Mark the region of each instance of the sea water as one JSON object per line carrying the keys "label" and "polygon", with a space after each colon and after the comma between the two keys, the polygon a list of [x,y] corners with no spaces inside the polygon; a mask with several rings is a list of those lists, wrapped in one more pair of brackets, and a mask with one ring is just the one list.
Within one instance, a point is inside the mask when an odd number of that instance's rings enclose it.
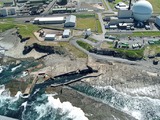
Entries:
{"label": "sea water", "polygon": [[[35,90],[29,99],[24,98],[23,99],[22,94],[19,90],[17,93],[14,97],[10,97],[10,91],[7,89],[5,89],[5,85],[0,85],[0,115],[2,115],[20,119],[25,120],[88,120],[88,118],[86,117],[84,112],[79,108],[73,106],[69,101],[63,102],[61,102],[59,98],[55,99],[53,94],[46,94],[40,89],[35,89]],[[156,99],[152,99],[148,97],[132,96],[117,91],[110,86],[103,87],[99,86],[92,86],[84,84],[80,84],[72,86],[72,88],[96,99],[97,100],[109,105],[134,117],[139,120],[160,120],[160,100]],[[23,75],[23,70],[33,65],[34,64],[30,65],[28,63],[23,62],[18,65],[13,65],[3,66],[4,69],[0,76],[1,83],[5,83],[6,81],[11,80],[15,77],[19,77]]]}
{"label": "sea water", "polygon": [[139,120],[160,120],[160,100],[158,99],[152,99],[148,97],[132,96],[128,95],[124,93],[119,92],[111,87],[111,86],[102,87],[100,86],[92,86],[84,84],[83,85],[79,84],[80,85],[73,86],[73,88],[85,94],[94,98],[96,98],[96,100],[98,100],[113,107],[130,115]]}
{"label": "sea water", "polygon": [[[1,85],[0,88],[0,114],[3,115],[16,118],[18,119],[27,120],[89,120],[87,119],[89,118],[85,117],[85,113],[79,108],[73,106],[70,102],[66,101],[67,102],[61,102],[59,98],[55,99],[53,94],[42,94],[38,92],[35,95],[34,99],[30,100],[29,102],[24,100],[21,92],[17,92],[17,94],[13,97],[10,96],[10,92],[7,90],[6,90],[4,85]],[[5,93],[5,94],[2,93],[6,92]]]}

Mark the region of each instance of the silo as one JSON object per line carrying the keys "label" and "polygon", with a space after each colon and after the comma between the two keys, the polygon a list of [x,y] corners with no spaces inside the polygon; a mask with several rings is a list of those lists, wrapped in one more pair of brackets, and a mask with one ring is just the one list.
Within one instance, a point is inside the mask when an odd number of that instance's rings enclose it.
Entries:
{"label": "silo", "polygon": [[144,0],[141,0],[137,2],[133,5],[132,10],[134,19],[138,21],[143,22],[149,19],[151,16],[153,12],[153,10],[152,6],[149,2]]}

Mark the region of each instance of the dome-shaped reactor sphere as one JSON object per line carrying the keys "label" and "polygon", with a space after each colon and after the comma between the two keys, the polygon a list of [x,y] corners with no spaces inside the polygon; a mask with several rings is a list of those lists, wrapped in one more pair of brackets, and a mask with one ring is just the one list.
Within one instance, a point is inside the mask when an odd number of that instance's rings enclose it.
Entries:
{"label": "dome-shaped reactor sphere", "polygon": [[151,16],[153,12],[153,10],[152,6],[149,2],[144,0],[141,0],[137,2],[133,5],[132,10],[134,19],[141,22],[148,20]]}

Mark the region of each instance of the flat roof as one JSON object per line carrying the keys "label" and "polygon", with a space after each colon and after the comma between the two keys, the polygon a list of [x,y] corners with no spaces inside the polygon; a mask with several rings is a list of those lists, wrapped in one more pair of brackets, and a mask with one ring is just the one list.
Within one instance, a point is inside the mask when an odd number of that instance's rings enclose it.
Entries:
{"label": "flat roof", "polygon": [[76,20],[76,16],[75,15],[71,15],[66,18],[66,22],[64,23],[70,22],[74,22],[75,24]]}
{"label": "flat roof", "polygon": [[63,21],[64,19],[64,17],[38,17],[40,18],[35,18],[34,21],[38,20],[41,21]]}
{"label": "flat roof", "polygon": [[45,37],[55,37],[57,35],[53,34],[46,34]]}
{"label": "flat roof", "polygon": [[63,33],[63,35],[69,35],[71,31],[69,30],[71,29],[65,29]]}

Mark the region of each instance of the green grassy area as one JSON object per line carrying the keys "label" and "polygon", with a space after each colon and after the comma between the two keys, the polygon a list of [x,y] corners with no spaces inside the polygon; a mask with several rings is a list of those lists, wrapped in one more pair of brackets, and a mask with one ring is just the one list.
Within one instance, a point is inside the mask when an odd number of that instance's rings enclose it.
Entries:
{"label": "green grassy area", "polygon": [[59,42],[60,46],[61,46],[67,49],[68,51],[69,52],[74,56],[77,58],[87,58],[87,54],[86,54],[75,47],[68,42]]}
{"label": "green grassy area", "polygon": [[93,14],[75,14],[77,18],[88,18],[93,17],[94,19],[95,15]]}
{"label": "green grassy area", "polygon": [[160,45],[148,45],[150,46],[146,47],[145,51],[149,51],[147,52],[152,53],[156,55],[158,53],[160,53]]}
{"label": "green grassy area", "polygon": [[108,8],[104,0],[102,0],[103,5],[106,11],[107,9],[108,11]]}
{"label": "green grassy area", "polygon": [[121,49],[115,49],[116,51],[121,53],[122,55],[123,53],[126,57],[135,58],[143,58],[144,54],[144,49],[135,50]]}
{"label": "green grassy area", "polygon": [[76,28],[79,29],[84,30],[90,28],[92,32],[93,31],[98,33],[102,33],[102,30],[101,25],[98,19],[98,16],[94,14],[77,14],[76,17],[77,15],[77,20],[76,25],[77,23]]}
{"label": "green grassy area", "polygon": [[95,43],[97,43],[99,41],[93,38],[89,37],[86,39],[89,40]]}
{"label": "green grassy area", "polygon": [[78,40],[77,43],[79,45],[83,48],[87,50],[88,51],[94,48],[89,44],[80,40]]}
{"label": "green grassy area", "polygon": [[3,32],[12,28],[16,27],[16,25],[12,23],[0,23],[0,32]]}
{"label": "green grassy area", "polygon": [[160,0],[148,0],[152,5],[154,13],[160,13]]}
{"label": "green grassy area", "polygon": [[30,24],[24,25],[26,24],[16,24],[17,28],[18,26],[19,32],[22,36],[23,37],[30,37],[28,36],[33,37],[33,35],[34,37],[33,32],[38,30],[40,28],[38,26]]}
{"label": "green grassy area", "polygon": [[141,32],[132,32],[134,33],[130,35],[132,36],[154,36],[152,37],[156,36],[160,36],[160,31],[145,31]]}

